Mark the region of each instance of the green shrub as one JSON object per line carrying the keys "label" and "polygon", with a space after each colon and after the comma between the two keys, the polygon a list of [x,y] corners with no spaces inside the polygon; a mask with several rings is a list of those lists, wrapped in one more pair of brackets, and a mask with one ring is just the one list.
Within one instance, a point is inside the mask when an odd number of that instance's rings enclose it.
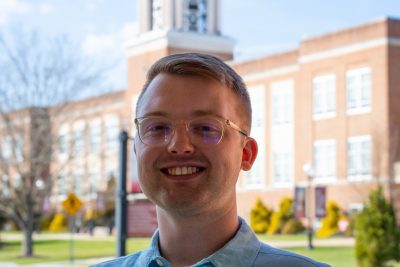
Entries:
{"label": "green shrub", "polygon": [[380,187],[378,189],[371,192],[369,196],[369,199],[361,213],[357,216],[355,224],[356,254],[357,261],[360,267],[374,267],[387,266],[388,261],[395,259],[399,259],[399,230],[396,225],[395,215],[393,206],[385,200],[382,190]]}
{"label": "green shrub", "polygon": [[261,200],[258,197],[254,205],[254,206],[250,212],[250,225],[254,232],[257,233],[266,233],[267,230],[270,223],[270,219],[272,212],[272,211],[265,206]]}
{"label": "green shrub", "polygon": [[338,205],[333,201],[329,201],[326,208],[327,210],[326,217],[322,219],[322,225],[318,230],[316,233],[316,236],[321,237],[329,237],[338,232],[338,223],[340,219],[341,215],[340,214],[340,209]]}
{"label": "green shrub", "polygon": [[298,220],[293,218],[294,219],[289,219],[284,225],[281,231],[282,234],[297,234],[304,231],[305,229],[305,228],[302,223]]}
{"label": "green shrub", "polygon": [[289,220],[294,218],[293,212],[292,208],[293,202],[292,198],[283,198],[279,205],[279,209],[272,214],[271,218],[271,222],[268,228],[267,234],[271,235],[281,233],[284,226]]}

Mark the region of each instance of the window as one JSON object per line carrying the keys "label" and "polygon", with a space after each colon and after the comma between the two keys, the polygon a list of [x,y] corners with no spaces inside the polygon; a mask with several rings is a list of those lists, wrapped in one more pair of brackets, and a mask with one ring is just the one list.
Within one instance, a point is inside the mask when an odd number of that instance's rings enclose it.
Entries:
{"label": "window", "polygon": [[265,176],[265,138],[265,105],[266,107],[265,98],[265,89],[262,85],[258,87],[254,87],[249,90],[250,97],[253,110],[252,124],[251,135],[257,140],[259,149],[257,158],[252,167],[251,170],[247,171],[245,175],[245,183],[247,188],[259,188],[264,186]]}
{"label": "window", "polygon": [[356,137],[352,137],[348,139],[348,172],[349,180],[358,180],[369,179],[371,176],[371,140],[370,136],[360,136]]}
{"label": "window", "polygon": [[73,180],[73,192],[78,196],[83,196],[83,184],[82,186],[84,179],[83,180],[84,176],[83,170],[79,169],[75,171],[72,176]]}
{"label": "window", "polygon": [[203,33],[207,32],[207,0],[184,0],[184,16],[183,20],[184,30],[187,31]]}
{"label": "window", "polygon": [[14,188],[19,188],[23,186],[22,176],[19,174],[17,174],[14,176],[13,183]]}
{"label": "window", "polygon": [[371,108],[371,72],[370,68],[360,68],[358,69],[354,69],[347,71],[346,76],[347,101],[347,114],[355,114],[360,113],[369,112]]}
{"label": "window", "polygon": [[294,84],[293,80],[284,80],[282,81],[278,81],[271,83],[271,121],[270,136],[271,168],[272,185],[276,187],[288,186],[292,185],[294,174],[293,153],[294,149],[293,120],[293,98]]}
{"label": "window", "polygon": [[286,152],[273,152],[272,161],[273,159],[273,181],[274,185],[279,185],[288,184],[292,181],[291,176],[291,157],[290,153]]}
{"label": "window", "polygon": [[73,155],[82,155],[84,152],[84,126],[85,128],[84,122],[80,121],[75,123],[74,122],[73,131]]}
{"label": "window", "polygon": [[271,85],[271,95],[272,119],[272,123],[276,125],[279,124],[285,124],[292,123],[293,119],[293,98],[292,100],[293,82],[291,81],[284,81],[282,82],[276,82]]}
{"label": "window", "polygon": [[89,150],[91,154],[99,153],[100,149],[101,141],[101,121],[98,119],[97,119],[90,122],[89,135]]}
{"label": "window", "polygon": [[24,145],[24,141],[21,135],[17,135],[15,142],[15,153],[16,161],[21,162],[23,161],[24,157],[24,150],[23,152]]}
{"label": "window", "polygon": [[3,141],[1,145],[1,155],[5,160],[9,160],[13,159],[14,161],[14,155],[17,162],[22,162],[23,160],[23,153],[24,141],[21,135],[20,134],[16,134],[14,139],[12,136],[8,135],[3,138]]}
{"label": "window", "polygon": [[4,159],[10,159],[12,155],[12,137],[8,135],[3,138],[3,141],[1,146],[1,150],[2,156]]}
{"label": "window", "polygon": [[89,174],[89,194],[90,198],[94,199],[97,197],[97,193],[99,188],[100,178],[100,174],[98,170],[91,170]]}
{"label": "window", "polygon": [[68,140],[69,126],[67,125],[62,125],[59,131],[58,138],[58,145],[59,153],[60,155],[64,155],[68,154]]}
{"label": "window", "polygon": [[10,195],[10,191],[8,177],[7,175],[2,175],[1,180],[2,178],[1,185],[2,195],[6,197]]}
{"label": "window", "polygon": [[154,30],[158,30],[162,29],[163,25],[162,0],[152,0],[151,3],[151,29]]}
{"label": "window", "polygon": [[336,178],[336,140],[322,140],[314,142],[314,159],[313,157],[315,171],[314,176],[315,181],[330,181]]}
{"label": "window", "polygon": [[58,175],[57,180],[57,192],[60,198],[62,198],[66,196],[67,194],[67,177],[66,173],[62,172],[61,171]]}
{"label": "window", "polygon": [[105,132],[106,130],[105,137],[105,147],[106,153],[113,152],[117,151],[118,147],[119,129],[119,120],[117,116],[108,116],[105,120]]}
{"label": "window", "polygon": [[313,109],[314,119],[319,119],[333,117],[336,115],[336,88],[335,90],[336,82],[336,78],[334,74],[329,74],[331,75],[318,76],[313,79]]}

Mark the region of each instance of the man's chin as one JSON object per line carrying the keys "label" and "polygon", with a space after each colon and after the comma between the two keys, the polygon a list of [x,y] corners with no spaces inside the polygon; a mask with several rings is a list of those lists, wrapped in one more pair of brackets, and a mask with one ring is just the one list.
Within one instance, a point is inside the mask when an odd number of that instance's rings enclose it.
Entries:
{"label": "man's chin", "polygon": [[187,216],[192,216],[203,212],[205,208],[206,208],[210,205],[204,202],[206,201],[202,201],[198,199],[190,198],[192,199],[165,199],[156,205],[163,209],[165,211],[170,214],[182,215]]}

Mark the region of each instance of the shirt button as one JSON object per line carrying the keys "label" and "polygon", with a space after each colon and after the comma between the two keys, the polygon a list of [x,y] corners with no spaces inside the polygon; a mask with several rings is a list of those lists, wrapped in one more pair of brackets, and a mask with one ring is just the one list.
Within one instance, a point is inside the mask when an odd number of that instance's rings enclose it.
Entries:
{"label": "shirt button", "polygon": [[159,266],[163,266],[164,265],[162,261],[163,260],[157,259],[156,258],[156,262]]}

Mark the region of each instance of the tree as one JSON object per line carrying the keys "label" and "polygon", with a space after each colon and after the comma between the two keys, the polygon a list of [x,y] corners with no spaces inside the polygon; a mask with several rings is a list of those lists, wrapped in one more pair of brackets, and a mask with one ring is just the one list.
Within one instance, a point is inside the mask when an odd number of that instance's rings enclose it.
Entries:
{"label": "tree", "polygon": [[356,251],[356,257],[360,267],[377,267],[386,266],[387,262],[395,259],[399,259],[400,248],[399,239],[399,230],[396,224],[396,220],[393,207],[384,197],[381,186],[378,189],[371,192],[369,196],[369,200],[361,213],[357,216],[355,225]]}
{"label": "tree", "polygon": [[57,114],[61,113],[70,100],[85,96],[85,92],[96,90],[104,90],[105,75],[109,67],[97,67],[93,61],[86,58],[64,37],[43,38],[35,32],[27,33],[16,31],[11,34],[0,32],[0,181],[0,212],[9,219],[14,221],[24,233],[22,252],[24,256],[33,256],[33,243],[32,236],[35,226],[43,212],[42,207],[51,190],[52,185],[51,180],[56,174],[52,171],[51,165],[59,138],[53,132],[51,121],[51,114]]}

